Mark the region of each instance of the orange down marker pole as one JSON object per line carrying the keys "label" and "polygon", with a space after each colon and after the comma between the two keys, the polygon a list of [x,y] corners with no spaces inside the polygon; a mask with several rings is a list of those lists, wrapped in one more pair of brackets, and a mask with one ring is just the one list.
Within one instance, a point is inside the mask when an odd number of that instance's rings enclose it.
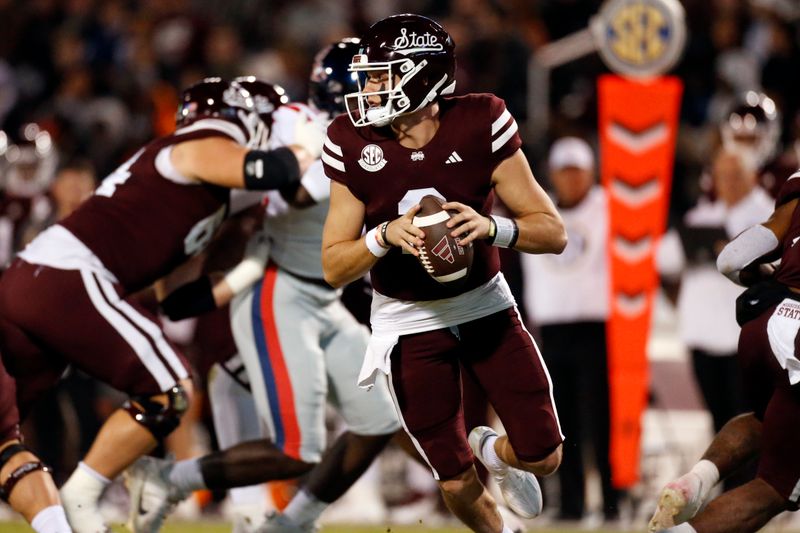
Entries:
{"label": "orange down marker pole", "polygon": [[655,264],[655,245],[665,230],[682,87],[681,81],[674,77],[659,77],[644,82],[606,74],[599,79],[599,122],[602,183],[608,193],[609,203],[610,311],[608,325],[608,362],[609,370],[611,430],[610,456],[613,484],[618,488],[629,488],[639,480],[641,417],[647,405],[649,374],[646,348],[650,329],[653,299],[659,285]]}

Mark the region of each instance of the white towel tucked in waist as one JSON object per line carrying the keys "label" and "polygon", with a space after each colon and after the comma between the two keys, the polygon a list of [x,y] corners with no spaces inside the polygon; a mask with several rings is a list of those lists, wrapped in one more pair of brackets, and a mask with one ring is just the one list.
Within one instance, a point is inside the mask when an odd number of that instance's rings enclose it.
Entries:
{"label": "white towel tucked in waist", "polygon": [[484,317],[514,306],[515,302],[509,287],[502,273],[498,273],[492,280],[472,290],[450,298],[427,301],[407,301],[390,298],[373,290],[371,314],[372,334],[358,380],[358,386],[371,389],[379,372],[389,375],[391,367],[390,355],[400,336],[451,327]]}

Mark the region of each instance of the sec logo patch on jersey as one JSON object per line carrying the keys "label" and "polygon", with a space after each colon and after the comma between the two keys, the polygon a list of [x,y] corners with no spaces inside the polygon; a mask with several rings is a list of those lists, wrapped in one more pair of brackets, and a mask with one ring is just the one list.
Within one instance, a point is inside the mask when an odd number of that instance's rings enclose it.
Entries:
{"label": "sec logo patch on jersey", "polygon": [[425,232],[424,244],[420,249],[419,259],[422,266],[431,277],[440,283],[450,286],[458,286],[466,280],[469,274],[473,257],[473,248],[471,243],[466,246],[461,245],[458,238],[450,235],[451,230],[446,225],[452,214],[442,208],[443,200],[437,196],[425,195],[419,202],[421,209],[414,218],[413,224]]}
{"label": "sec logo patch on jersey", "polygon": [[373,144],[369,144],[362,149],[361,153],[361,157],[357,163],[365,170],[372,172],[376,172],[382,169],[388,162],[384,157],[383,150],[377,145]]}

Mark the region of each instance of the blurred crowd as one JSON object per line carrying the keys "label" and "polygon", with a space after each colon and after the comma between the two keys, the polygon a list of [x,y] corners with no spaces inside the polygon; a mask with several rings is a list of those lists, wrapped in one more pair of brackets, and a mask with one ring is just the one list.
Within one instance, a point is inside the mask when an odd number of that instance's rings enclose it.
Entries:
{"label": "blurred crowd", "polygon": [[[205,76],[254,75],[284,87],[293,100],[306,100],[308,73],[315,53],[327,43],[362,32],[372,21],[397,12],[418,12],[440,20],[457,42],[457,93],[491,92],[503,98],[521,126],[525,147],[539,181],[549,184],[552,173],[570,166],[589,173],[577,199],[559,201],[566,210],[576,207],[592,189],[597,141],[596,78],[608,70],[595,54],[554,69],[551,76],[549,132],[543,136],[525,136],[529,84],[528,67],[540,47],[586,27],[603,2],[593,0],[241,0],[0,0],[0,177],[0,263],[4,264],[41,229],[66,215],[93,191],[94,185],[143,143],[173,130],[180,89]],[[750,193],[758,181],[749,161],[737,161],[721,154],[720,127],[747,91],[764,92],[775,105],[771,124],[775,135],[768,156],[773,173],[761,172],[760,184],[768,192],[800,163],[800,6],[793,0],[683,0],[689,26],[687,49],[673,73],[685,82],[669,218],[678,227],[697,202],[721,200],[731,206]],[[55,466],[58,478],[73,468],[80,448],[116,399],[111,393],[86,388],[82,377],[74,376],[69,383],[69,401],[58,391],[34,419],[28,431],[45,449],[56,426],[64,437],[41,457]],[[530,268],[511,258],[505,266],[519,295]],[[587,142],[556,157],[549,150],[554,141],[567,135]],[[561,506],[564,517],[579,519],[584,511],[582,495],[578,504]],[[661,269],[673,281],[695,263]],[[607,506],[617,506],[605,473],[603,488]],[[743,182],[746,190],[728,194],[725,179]],[[582,493],[583,475],[561,481],[578,485],[573,492]],[[698,344],[696,360],[714,349]],[[62,441],[75,442],[71,455],[65,456]],[[559,319],[549,324],[551,335],[564,320]],[[592,438],[605,439],[603,430],[592,431]],[[605,508],[606,517],[616,517],[615,508]],[[602,311],[589,322],[603,323]]]}

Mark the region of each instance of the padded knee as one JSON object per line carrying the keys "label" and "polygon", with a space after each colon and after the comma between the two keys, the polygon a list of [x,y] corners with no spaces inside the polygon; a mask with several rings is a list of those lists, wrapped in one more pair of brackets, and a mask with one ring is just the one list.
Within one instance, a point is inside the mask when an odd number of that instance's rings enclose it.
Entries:
{"label": "padded knee", "polygon": [[165,405],[148,398],[135,397],[130,401],[126,402],[123,407],[137,423],[144,427],[157,439],[162,439],[176,429],[182,416],[188,408],[188,396],[183,387],[179,384],[167,391],[167,404]]}
{"label": "padded knee", "polygon": [[[40,471],[47,473],[51,471],[45,464],[40,461],[29,461],[22,464],[12,471],[4,482],[0,484],[0,500],[7,502],[16,484],[26,476],[35,472]],[[0,454],[0,471],[6,465],[11,458],[19,453],[28,451],[26,447],[19,443],[8,445]]]}

